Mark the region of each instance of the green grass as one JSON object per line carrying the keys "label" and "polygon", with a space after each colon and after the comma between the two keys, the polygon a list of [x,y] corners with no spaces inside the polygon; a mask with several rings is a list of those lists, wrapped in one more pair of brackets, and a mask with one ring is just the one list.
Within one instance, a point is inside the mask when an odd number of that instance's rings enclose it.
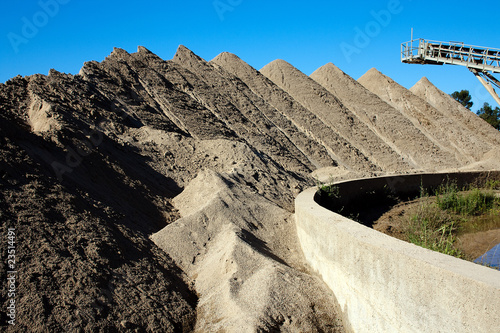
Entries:
{"label": "green grass", "polygon": [[326,196],[331,200],[334,200],[339,198],[339,190],[338,186],[333,185],[334,181],[334,177],[330,176],[329,182],[325,183],[316,178],[316,185],[319,193],[320,193]]}
{"label": "green grass", "polygon": [[411,216],[406,232],[406,236],[408,241],[419,246],[435,251],[457,257],[464,258],[464,254],[454,246],[457,238],[457,232],[460,223],[456,221],[453,217],[448,214],[444,214],[438,206],[428,201],[424,201],[421,205],[416,213]]}
{"label": "green grass", "polygon": [[439,187],[435,192],[435,196],[431,197],[422,189],[420,198],[421,204],[415,213],[411,215],[405,234],[408,241],[417,245],[439,252],[464,259],[464,255],[456,246],[457,237],[463,233],[487,230],[491,228],[500,227],[500,200],[493,191],[500,184],[491,182],[486,184],[485,188],[471,187],[464,189],[459,189],[455,183],[447,183]]}
{"label": "green grass", "polygon": [[465,192],[460,192],[460,191],[455,183],[449,183],[439,187],[436,193],[436,204],[440,209],[453,212],[460,215],[473,216],[481,215],[487,212],[493,208],[495,204],[496,198],[492,191],[477,188],[473,188]]}
{"label": "green grass", "polygon": [[500,180],[487,180],[484,187],[487,189],[492,190],[500,190]]}
{"label": "green grass", "polygon": [[321,193],[325,193],[328,198],[332,200],[340,198],[339,197],[339,189],[337,186],[322,184],[324,185],[320,185],[319,189]]}

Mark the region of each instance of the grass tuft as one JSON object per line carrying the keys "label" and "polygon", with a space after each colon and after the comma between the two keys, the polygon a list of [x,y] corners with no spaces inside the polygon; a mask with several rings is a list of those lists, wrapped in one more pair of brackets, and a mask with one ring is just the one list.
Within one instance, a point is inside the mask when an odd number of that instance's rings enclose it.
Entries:
{"label": "grass tuft", "polygon": [[457,214],[469,216],[475,216],[483,214],[492,209],[494,206],[496,198],[492,191],[484,190],[477,188],[473,188],[465,192],[460,192],[460,191],[455,183],[448,183],[439,187],[436,193],[436,203],[440,209],[453,212]]}
{"label": "grass tuft", "polygon": [[407,240],[417,245],[442,253],[465,259],[465,254],[456,247],[457,237],[462,233],[486,230],[499,222],[500,200],[492,190],[499,184],[488,184],[483,188],[472,187],[461,191],[455,183],[448,183],[439,187],[435,192],[435,197],[430,197],[423,189],[420,194],[421,204],[415,213],[411,215],[405,233]]}

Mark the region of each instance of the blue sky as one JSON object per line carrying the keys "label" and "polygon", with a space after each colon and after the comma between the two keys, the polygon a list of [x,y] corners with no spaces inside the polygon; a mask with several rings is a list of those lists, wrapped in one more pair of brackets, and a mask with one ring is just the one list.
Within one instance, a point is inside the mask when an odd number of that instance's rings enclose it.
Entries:
{"label": "blue sky", "polygon": [[16,75],[47,74],[51,67],[63,72],[77,74],[85,61],[95,60],[102,61],[116,46],[135,53],[138,45],[143,45],[164,59],[171,59],[180,43],[208,61],[223,51],[232,52],[257,69],[278,58],[284,59],[308,75],[324,64],[332,62],[356,80],[373,66],[408,89],[424,75],[446,94],[466,88],[470,91],[475,104],[472,109],[477,110],[485,102],[496,105],[479,82],[466,68],[455,66],[426,66],[402,64],[400,60],[400,43],[410,40],[410,30],[414,27],[414,37],[446,41],[462,41],[469,44],[500,48],[500,32],[493,15],[498,8],[498,1],[482,1],[480,5],[466,1],[447,2],[407,0],[361,1],[287,1],[233,0],[174,1],[164,0],[123,1],[67,0],[4,0],[0,5],[0,83]]}

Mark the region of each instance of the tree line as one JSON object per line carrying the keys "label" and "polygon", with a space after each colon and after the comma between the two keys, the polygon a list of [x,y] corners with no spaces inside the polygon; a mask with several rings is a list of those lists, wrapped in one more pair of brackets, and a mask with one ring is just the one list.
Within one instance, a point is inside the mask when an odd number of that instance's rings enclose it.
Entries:
{"label": "tree line", "polygon": [[[498,107],[493,108],[489,103],[484,103],[483,107],[482,107],[475,113],[480,117],[491,125],[498,130],[500,130],[500,108]],[[449,95],[463,105],[465,107],[470,110],[473,105],[472,98],[468,90],[461,90],[460,92],[456,91]]]}

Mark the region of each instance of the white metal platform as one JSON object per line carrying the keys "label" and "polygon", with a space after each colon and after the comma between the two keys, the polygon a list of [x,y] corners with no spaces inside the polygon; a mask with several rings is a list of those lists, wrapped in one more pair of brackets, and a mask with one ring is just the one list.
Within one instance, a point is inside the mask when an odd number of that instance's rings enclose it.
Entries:
{"label": "white metal platform", "polygon": [[404,63],[429,64],[441,65],[445,64],[458,65],[476,69],[480,71],[490,71],[494,73],[500,73],[500,49],[490,48],[475,46],[457,42],[443,42],[421,39],[417,39],[401,44],[401,61]]}
{"label": "white metal platform", "polygon": [[493,84],[500,89],[500,81],[493,76],[492,73],[500,73],[500,49],[468,45],[461,42],[444,42],[421,39],[411,39],[413,40],[401,44],[401,62],[411,64],[458,65],[466,67],[475,75],[497,102],[500,106],[500,98],[493,88]]}

